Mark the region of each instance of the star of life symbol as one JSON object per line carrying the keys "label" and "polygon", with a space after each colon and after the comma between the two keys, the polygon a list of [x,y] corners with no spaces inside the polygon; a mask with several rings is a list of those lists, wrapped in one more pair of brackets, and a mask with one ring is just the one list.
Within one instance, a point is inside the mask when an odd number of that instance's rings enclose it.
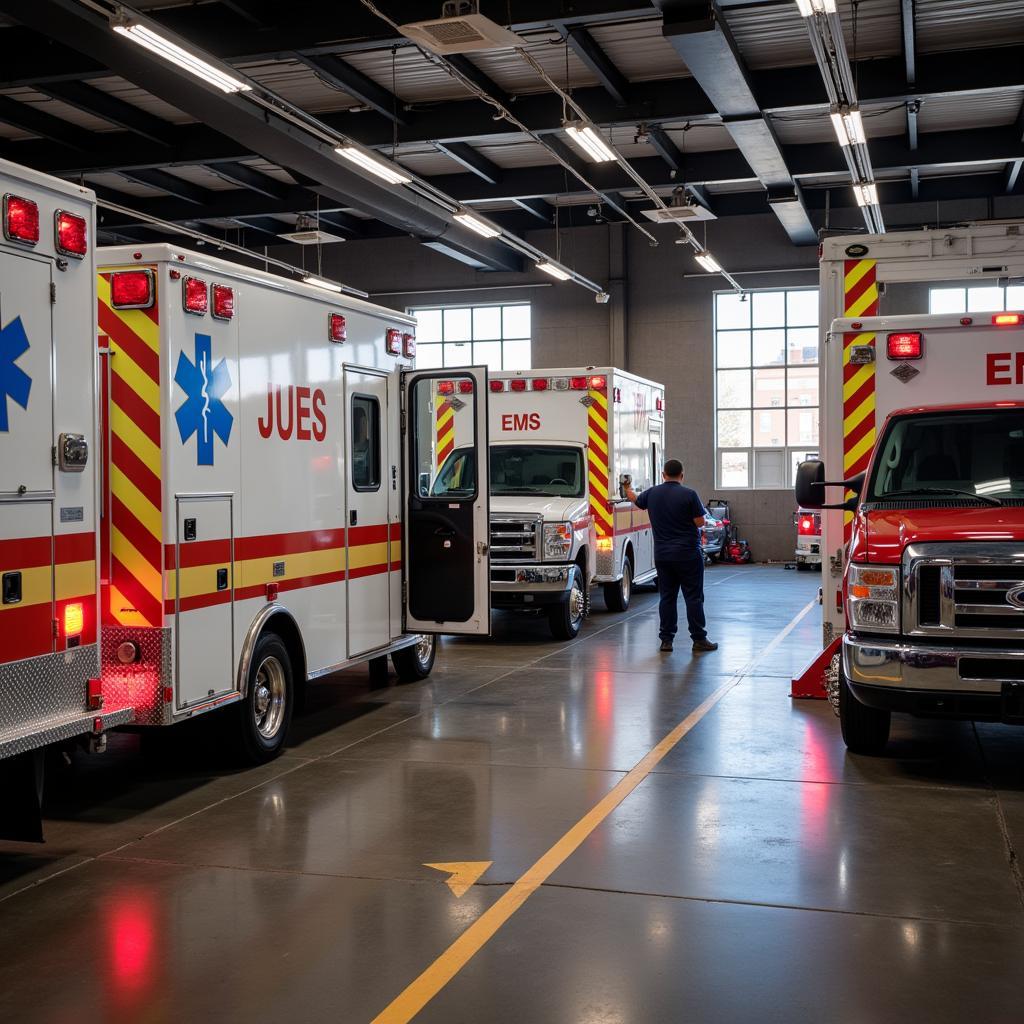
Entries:
{"label": "star of life symbol", "polygon": [[23,409],[27,408],[32,381],[28,374],[15,363],[30,347],[26,332],[20,317],[17,317],[0,330],[0,432],[9,432],[8,405],[8,397]]}
{"label": "star of life symbol", "polygon": [[214,433],[224,445],[228,444],[233,423],[233,417],[221,400],[231,386],[231,377],[225,360],[221,360],[216,366],[212,366],[211,341],[210,335],[196,333],[195,338],[195,362],[190,361],[184,352],[180,352],[174,379],[186,396],[186,400],[176,411],[175,416],[182,442],[185,445],[194,433],[197,437],[197,465],[214,465]]}

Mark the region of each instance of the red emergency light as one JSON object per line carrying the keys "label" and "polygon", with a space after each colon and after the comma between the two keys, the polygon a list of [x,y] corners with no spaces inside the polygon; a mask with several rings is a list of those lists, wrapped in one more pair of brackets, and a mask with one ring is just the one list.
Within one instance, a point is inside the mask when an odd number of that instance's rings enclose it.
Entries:
{"label": "red emergency light", "polygon": [[213,295],[213,305],[212,314],[216,319],[229,320],[234,316],[234,293],[233,288],[224,285],[214,284],[212,289]]}
{"label": "red emergency light", "polygon": [[505,384],[504,380],[494,379],[489,380],[489,388],[491,392],[496,393],[503,392],[505,389]]}
{"label": "red emergency light", "polygon": [[992,324],[998,326],[1020,326],[1024,321],[1024,314],[1020,313],[998,313],[992,316]]}
{"label": "red emergency light", "polygon": [[887,355],[890,360],[916,360],[921,358],[923,354],[923,335],[919,332],[900,332],[887,334]]}
{"label": "red emergency light", "polygon": [[800,515],[798,523],[798,535],[812,535],[816,533],[813,516],[805,515]]}
{"label": "red emergency light", "polygon": [[183,305],[186,312],[196,315],[204,315],[209,309],[209,290],[206,282],[200,279],[186,276],[183,280]]}
{"label": "red emergency light", "polygon": [[514,378],[509,381],[510,390],[514,392],[525,392],[527,383],[525,379],[521,378]]}
{"label": "red emergency light", "polygon": [[575,376],[570,378],[570,388],[573,390],[587,390],[588,382],[588,378],[584,376]]}
{"label": "red emergency light", "polygon": [[474,390],[474,384],[472,380],[462,379],[458,381],[458,392],[461,394],[472,394]]}
{"label": "red emergency light", "polygon": [[337,313],[329,313],[329,341],[337,343],[344,343],[347,339],[347,333],[346,320],[344,316]]}
{"label": "red emergency light", "polygon": [[154,278],[152,270],[132,270],[134,271],[116,272],[111,275],[111,303],[114,308],[123,309],[142,309],[152,307],[155,296]]}
{"label": "red emergency light", "polygon": [[660,397],[656,397],[655,404],[655,408],[657,412],[664,412],[664,398]]}
{"label": "red emergency light", "polygon": [[385,340],[385,348],[387,353],[396,356],[400,356],[402,349],[402,339],[401,332],[396,329],[392,328],[387,330]]}
{"label": "red emergency light", "polygon": [[439,394],[444,395],[451,395],[455,393],[455,383],[450,380],[443,380],[438,382],[437,389]]}
{"label": "red emergency light", "polygon": [[415,335],[411,333],[403,333],[402,337],[403,355],[408,358],[414,358],[416,354],[416,342]]}
{"label": "red emergency light", "polygon": [[55,246],[58,253],[77,259],[82,259],[88,251],[87,234],[87,222],[84,217],[62,210],[57,210],[55,214]]}
{"label": "red emergency light", "polygon": [[4,233],[7,240],[35,246],[39,240],[39,207],[34,201],[6,193],[3,199],[3,211]]}
{"label": "red emergency light", "polygon": [[543,378],[532,379],[532,391],[546,391],[548,388],[548,379]]}
{"label": "red emergency light", "polygon": [[601,375],[594,375],[589,378],[588,384],[590,390],[603,391],[607,389],[607,380],[605,376]]}

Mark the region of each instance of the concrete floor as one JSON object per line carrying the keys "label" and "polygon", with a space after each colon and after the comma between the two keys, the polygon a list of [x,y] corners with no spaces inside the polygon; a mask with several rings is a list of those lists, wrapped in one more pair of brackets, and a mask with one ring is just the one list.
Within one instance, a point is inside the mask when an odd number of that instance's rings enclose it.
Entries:
{"label": "concrete floor", "polygon": [[[762,1021],[888,1022],[1016,1021],[1023,1017],[1017,974],[1024,952],[1024,901],[1014,850],[1024,844],[1024,732],[993,726],[896,722],[890,757],[846,756],[836,720],[823,702],[790,702],[789,678],[817,649],[821,626],[816,606],[774,647],[771,642],[812,598],[818,580],[779,569],[721,567],[708,571],[708,620],[722,650],[697,658],[682,644],[671,657],[656,653],[656,597],[640,592],[624,617],[597,608],[576,643],[556,646],[539,622],[499,615],[492,641],[448,641],[429,682],[370,691],[363,669],[317,685],[286,754],[270,766],[239,772],[224,763],[209,729],[189,728],[170,745],[141,750],[137,737],[120,736],[104,757],[80,757],[50,793],[45,847],[0,843],[0,1019],[21,1022],[368,1022],[457,940],[566,834],[668,734],[698,708],[704,715],[585,837],[425,1006],[415,1020],[448,1024],[588,1024]],[[494,861],[478,883],[457,899],[427,862]]]}

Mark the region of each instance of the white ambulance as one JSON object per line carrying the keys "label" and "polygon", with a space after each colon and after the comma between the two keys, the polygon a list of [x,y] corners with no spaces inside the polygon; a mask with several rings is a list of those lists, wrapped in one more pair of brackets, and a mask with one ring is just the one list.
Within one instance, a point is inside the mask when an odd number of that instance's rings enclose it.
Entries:
{"label": "white ambulance", "polygon": [[468,385],[467,403],[473,430],[464,450],[476,484],[463,488],[421,487],[418,467],[432,459],[433,434],[414,429],[431,407],[437,373],[413,371],[415,320],[364,301],[164,244],[102,249],[98,269],[102,494],[100,560],[103,700],[132,708],[134,725],[167,725],[230,705],[225,722],[249,760],[266,760],[280,751],[301,687],[309,680],[362,661],[378,665],[389,654],[403,679],[423,678],[432,669],[435,633],[488,634],[488,485],[486,401],[485,368],[446,369],[444,379]]}
{"label": "white ambulance", "polygon": [[105,728],[128,721],[129,712],[100,708],[97,585],[97,526],[96,389],[93,314],[95,308],[94,195],[91,191],[0,160],[3,230],[0,248],[0,690],[0,835],[9,838],[40,839],[38,808],[42,748],[52,743],[101,734]]}
{"label": "white ambulance", "polygon": [[[491,522],[491,600],[493,607],[540,611],[547,616],[553,635],[560,640],[576,637],[589,607],[591,585],[601,584],[608,609],[621,612],[628,608],[633,585],[654,579],[653,542],[648,515],[621,498],[620,479],[628,475],[638,490],[661,480],[664,427],[664,386],[611,367],[494,372],[489,383]],[[435,402],[437,480],[445,487],[460,473],[463,439],[469,437],[459,384],[440,380]]]}

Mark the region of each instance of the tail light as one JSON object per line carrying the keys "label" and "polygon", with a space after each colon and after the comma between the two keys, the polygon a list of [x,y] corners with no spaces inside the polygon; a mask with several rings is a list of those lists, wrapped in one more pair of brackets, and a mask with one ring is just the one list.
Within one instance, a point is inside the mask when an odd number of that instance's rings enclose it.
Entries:
{"label": "tail light", "polygon": [[801,515],[798,521],[798,535],[813,535],[815,532],[815,526],[813,517],[808,515]]}
{"label": "tail light", "polygon": [[548,379],[543,378],[532,379],[532,391],[546,391],[548,388]]}
{"label": "tail light", "polygon": [[88,250],[87,233],[87,222],[85,218],[62,210],[57,210],[55,216],[55,246],[58,253],[78,259],[84,258]]}
{"label": "tail light", "polygon": [[588,378],[584,376],[570,377],[570,386],[572,390],[587,390],[588,382]]}
{"label": "tail light", "polygon": [[329,313],[329,341],[337,343],[344,343],[347,338],[346,318],[342,315],[337,313]]}
{"label": "tail light", "polygon": [[63,624],[65,637],[72,637],[80,635],[83,631],[84,627],[84,605],[78,601],[65,605],[64,612],[64,619]]}
{"label": "tail light", "polygon": [[921,359],[923,352],[923,340],[921,332],[901,332],[887,334],[887,355],[890,360],[912,360]]}
{"label": "tail light", "polygon": [[1020,313],[998,313],[993,316],[992,321],[993,325],[1002,326],[1018,326],[1024,323],[1024,314]]}
{"label": "tail light", "polygon": [[183,304],[185,311],[197,315],[203,315],[208,311],[209,303],[209,290],[205,281],[191,277],[183,277]]}
{"label": "tail light", "polygon": [[609,537],[602,537],[596,539],[596,549],[600,552],[610,552],[613,548],[613,539]]}
{"label": "tail light", "polygon": [[229,320],[234,316],[234,295],[233,288],[215,283],[212,290],[213,294],[213,307],[212,314],[216,319]]}
{"label": "tail light", "polygon": [[504,392],[504,381],[502,380],[491,379],[489,382],[489,388],[491,392],[495,393]]}
{"label": "tail light", "polygon": [[438,382],[437,389],[438,393],[442,395],[451,395],[455,393],[455,385],[453,381],[449,380],[443,380]]}
{"label": "tail light", "polygon": [[655,404],[655,408],[657,412],[664,412],[664,398],[660,397],[656,397]]}
{"label": "tail light", "polygon": [[402,347],[404,356],[408,358],[414,358],[416,354],[416,342],[415,335],[411,333],[404,333],[402,336]]}
{"label": "tail light", "polygon": [[111,303],[114,308],[123,309],[142,309],[152,307],[155,298],[154,276],[152,270],[134,270],[132,271],[116,272],[111,275]]}
{"label": "tail light", "polygon": [[33,201],[7,193],[3,199],[4,234],[7,240],[35,246],[39,240],[39,206]]}
{"label": "tail light", "polygon": [[402,336],[399,330],[393,328],[387,330],[385,340],[385,348],[387,353],[398,357],[402,351]]}
{"label": "tail light", "polygon": [[473,381],[463,379],[458,382],[458,392],[461,394],[472,394],[474,390],[474,385]]}
{"label": "tail light", "polygon": [[588,384],[589,390],[604,391],[607,387],[607,380],[605,376],[601,375],[594,375],[589,378]]}
{"label": "tail light", "polygon": [[509,381],[510,390],[514,392],[525,392],[527,383],[525,379],[521,378],[514,378]]}

